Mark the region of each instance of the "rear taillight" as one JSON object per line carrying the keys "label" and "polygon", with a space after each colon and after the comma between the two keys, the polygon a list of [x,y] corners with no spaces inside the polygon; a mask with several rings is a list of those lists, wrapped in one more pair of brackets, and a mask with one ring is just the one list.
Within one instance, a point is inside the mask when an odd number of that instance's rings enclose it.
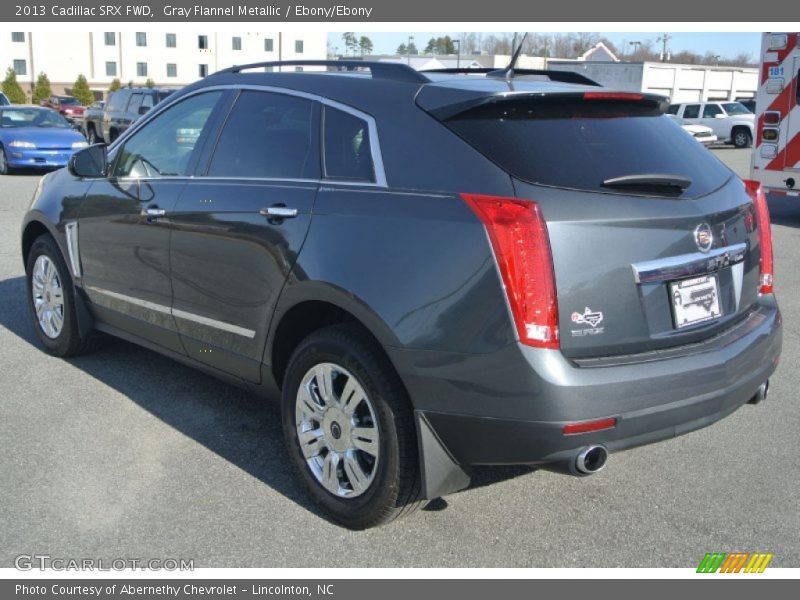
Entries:
{"label": "rear taillight", "polygon": [[527,345],[546,348],[559,348],[557,299],[552,257],[547,227],[538,204],[528,200],[469,194],[462,194],[462,198],[466,201],[484,225],[493,249],[520,341]]}
{"label": "rear taillight", "polygon": [[774,269],[772,236],[769,212],[764,190],[760,182],[749,180],[744,181],[748,193],[753,200],[756,216],[756,222],[759,234],[760,252],[760,265],[759,294],[773,294]]}

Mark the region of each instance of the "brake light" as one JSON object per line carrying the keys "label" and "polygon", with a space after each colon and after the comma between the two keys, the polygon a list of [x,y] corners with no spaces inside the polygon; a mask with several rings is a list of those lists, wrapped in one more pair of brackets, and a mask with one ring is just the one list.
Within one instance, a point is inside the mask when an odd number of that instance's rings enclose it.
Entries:
{"label": "brake light", "polygon": [[526,345],[544,348],[559,348],[557,299],[552,257],[547,227],[538,204],[528,200],[469,194],[461,194],[463,198],[485,226],[497,263],[520,341]]}
{"label": "brake light", "polygon": [[617,418],[606,418],[592,421],[587,421],[568,424],[563,427],[563,435],[572,435],[600,431],[615,428],[617,423]]}
{"label": "brake light", "polygon": [[623,92],[586,92],[582,95],[584,100],[611,100],[634,101],[642,101],[645,95],[639,93]]}
{"label": "brake light", "polygon": [[772,236],[769,212],[764,189],[759,182],[751,180],[744,180],[745,186],[754,203],[756,215],[756,222],[759,233],[759,240],[761,253],[760,262],[759,294],[773,294],[774,270]]}

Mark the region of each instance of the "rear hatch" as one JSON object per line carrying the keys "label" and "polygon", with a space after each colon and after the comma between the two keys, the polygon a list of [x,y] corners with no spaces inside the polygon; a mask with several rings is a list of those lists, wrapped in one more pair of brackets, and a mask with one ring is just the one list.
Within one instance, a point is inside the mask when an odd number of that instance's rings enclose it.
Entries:
{"label": "rear hatch", "polygon": [[746,316],[758,297],[759,252],[753,203],[741,180],[664,113],[667,103],[664,97],[562,86],[553,93],[530,90],[514,82],[514,90],[482,96],[472,91],[448,102],[444,90],[421,91],[417,103],[512,176],[517,197],[538,202],[548,227],[554,265],[562,353],[575,359],[639,353],[694,343],[716,335]]}

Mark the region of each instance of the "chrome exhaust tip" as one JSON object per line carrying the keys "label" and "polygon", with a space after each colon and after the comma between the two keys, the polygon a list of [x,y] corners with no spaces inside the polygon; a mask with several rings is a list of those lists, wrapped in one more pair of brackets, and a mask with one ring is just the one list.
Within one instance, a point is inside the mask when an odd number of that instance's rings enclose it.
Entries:
{"label": "chrome exhaust tip", "polygon": [[585,448],[579,452],[574,462],[574,467],[578,474],[588,475],[596,473],[603,469],[608,459],[608,451],[603,445],[593,445]]}
{"label": "chrome exhaust tip", "polygon": [[758,390],[754,396],[747,403],[753,404],[757,404],[767,399],[769,388],[769,379],[759,386]]}

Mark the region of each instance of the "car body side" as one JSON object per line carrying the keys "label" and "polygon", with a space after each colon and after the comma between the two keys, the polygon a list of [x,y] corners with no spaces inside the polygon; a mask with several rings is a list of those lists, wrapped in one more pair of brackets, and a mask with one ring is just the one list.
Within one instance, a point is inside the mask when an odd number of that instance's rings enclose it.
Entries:
{"label": "car body side", "polygon": [[[422,465],[424,497],[431,498],[466,486],[471,464],[558,463],[590,443],[604,443],[611,449],[621,449],[678,435],[720,419],[748,401],[775,369],[781,346],[781,317],[772,295],[759,298],[749,315],[716,337],[660,354],[637,353],[604,361],[568,358],[558,350],[532,348],[519,343],[484,227],[459,194],[468,193],[514,197],[520,188],[511,176],[415,104],[416,87],[403,83],[354,80],[350,86],[337,86],[331,77],[274,74],[271,83],[291,90],[302,81],[302,91],[353,106],[376,119],[388,186],[352,185],[322,180],[318,185],[307,233],[281,289],[268,324],[258,381],[223,373],[189,357],[157,350],[269,397],[277,398],[288,355],[301,332],[328,319],[358,323],[379,343],[406,386],[416,414]],[[44,178],[23,224],[23,255],[37,235],[47,231],[55,238],[65,257],[69,255],[65,234],[66,223],[80,219],[88,184],[61,170]],[[239,86],[260,81],[245,75],[222,75],[180,91],[133,126],[112,146],[112,152],[140,127],[182,97],[207,86]],[[620,425],[612,432],[597,432],[576,438],[562,435],[563,423],[615,415]],[[77,276],[74,282],[80,303],[81,328],[94,326],[92,308]],[[608,275],[600,265],[597,278]]]}

